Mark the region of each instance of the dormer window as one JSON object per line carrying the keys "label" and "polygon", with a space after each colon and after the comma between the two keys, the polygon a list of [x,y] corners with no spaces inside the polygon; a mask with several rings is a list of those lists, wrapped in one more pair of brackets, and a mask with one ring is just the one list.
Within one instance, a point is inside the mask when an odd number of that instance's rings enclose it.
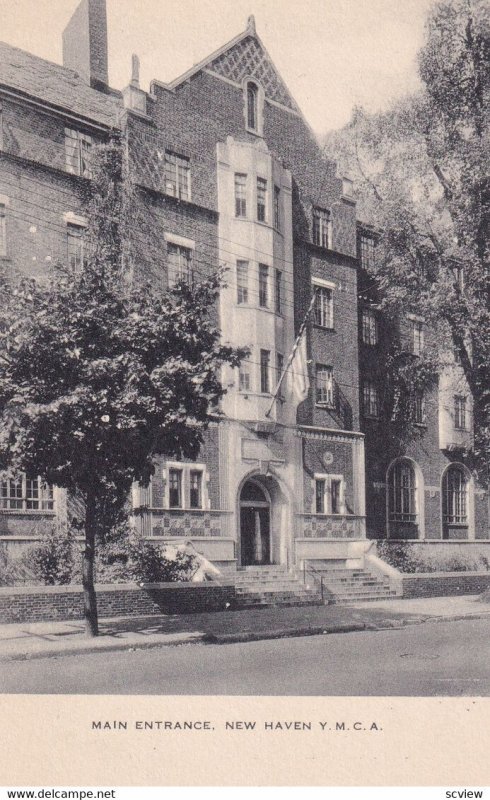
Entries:
{"label": "dormer window", "polygon": [[264,93],[260,86],[253,80],[246,80],[243,85],[245,106],[245,122],[247,130],[256,134],[262,135],[262,121],[263,113]]}

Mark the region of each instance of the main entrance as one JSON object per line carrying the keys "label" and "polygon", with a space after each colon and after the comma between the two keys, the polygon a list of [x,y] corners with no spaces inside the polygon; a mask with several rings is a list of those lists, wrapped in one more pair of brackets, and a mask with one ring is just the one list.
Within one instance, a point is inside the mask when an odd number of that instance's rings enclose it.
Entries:
{"label": "main entrance", "polygon": [[270,508],[270,502],[263,488],[256,481],[250,480],[243,485],[240,497],[240,522],[241,544],[241,566],[271,564]]}

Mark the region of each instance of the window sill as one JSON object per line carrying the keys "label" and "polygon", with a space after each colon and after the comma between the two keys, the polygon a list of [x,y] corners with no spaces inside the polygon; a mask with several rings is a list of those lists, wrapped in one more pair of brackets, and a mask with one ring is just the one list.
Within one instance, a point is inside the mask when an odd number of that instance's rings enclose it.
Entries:
{"label": "window sill", "polygon": [[25,516],[47,516],[52,517],[56,516],[56,510],[54,509],[40,510],[42,509],[10,509],[0,508],[0,515]]}
{"label": "window sill", "polygon": [[336,333],[336,331],[335,327],[327,327],[315,322],[314,324],[313,322],[313,327],[322,331],[334,333]]}
{"label": "window sill", "polygon": [[428,425],[426,422],[414,422],[414,425],[419,428],[422,429],[427,429]]}
{"label": "window sill", "polygon": [[333,404],[330,404],[326,402],[320,402],[315,402],[315,406],[324,410],[332,411],[336,410]]}
{"label": "window sill", "polygon": [[363,412],[363,418],[367,420],[375,421],[379,421],[380,418],[379,415],[375,415],[369,414]]}

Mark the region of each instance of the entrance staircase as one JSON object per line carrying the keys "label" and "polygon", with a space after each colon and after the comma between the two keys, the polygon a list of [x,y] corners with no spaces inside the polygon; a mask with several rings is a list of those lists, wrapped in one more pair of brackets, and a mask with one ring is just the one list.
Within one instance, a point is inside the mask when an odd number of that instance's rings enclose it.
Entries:
{"label": "entrance staircase", "polygon": [[372,601],[394,598],[397,594],[395,590],[391,590],[389,578],[380,578],[363,568],[352,569],[337,567],[322,571],[324,590],[324,602],[337,604]]}
{"label": "entrance staircase", "polygon": [[[238,570],[235,579],[236,596],[238,608],[277,606],[296,606],[330,604],[344,604],[389,599],[396,596],[396,591],[392,590],[388,579],[379,578],[365,569],[349,569],[341,567],[330,568],[314,575],[307,573],[306,576],[289,572],[282,565],[268,565],[266,566],[250,566]],[[323,601],[320,583],[320,574],[323,578]]]}
{"label": "entrance staircase", "polygon": [[251,566],[237,570],[235,581],[237,604],[238,608],[262,607],[279,605],[284,606],[322,605],[320,588],[316,586],[314,582],[309,582],[305,585],[302,580],[286,570],[286,567],[278,565],[269,565],[265,566]]}

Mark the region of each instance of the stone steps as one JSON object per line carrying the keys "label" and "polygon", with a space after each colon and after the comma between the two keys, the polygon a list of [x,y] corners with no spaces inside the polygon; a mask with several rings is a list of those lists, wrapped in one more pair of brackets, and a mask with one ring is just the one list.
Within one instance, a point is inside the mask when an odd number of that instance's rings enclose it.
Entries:
{"label": "stone steps", "polygon": [[323,573],[325,596],[326,601],[330,603],[349,603],[363,601],[372,601],[386,599],[396,596],[396,592],[390,589],[389,579],[379,578],[366,570],[343,570],[336,568]]}
{"label": "stone steps", "polygon": [[[303,584],[303,574],[291,574],[282,566],[269,565],[262,567],[246,567],[238,570],[235,577],[235,584],[238,607],[251,607],[309,605],[318,605],[322,603],[320,585],[312,576],[307,574],[307,583]],[[366,570],[336,567],[322,572],[324,587],[324,603],[352,603],[388,599],[396,596],[396,592],[392,591],[388,579],[379,578]]]}
{"label": "stone steps", "polygon": [[297,577],[287,571],[285,567],[271,565],[263,567],[247,567],[238,571],[235,578],[235,583],[238,607],[244,608],[274,606],[318,605],[322,602],[319,590],[312,584],[306,585]]}

